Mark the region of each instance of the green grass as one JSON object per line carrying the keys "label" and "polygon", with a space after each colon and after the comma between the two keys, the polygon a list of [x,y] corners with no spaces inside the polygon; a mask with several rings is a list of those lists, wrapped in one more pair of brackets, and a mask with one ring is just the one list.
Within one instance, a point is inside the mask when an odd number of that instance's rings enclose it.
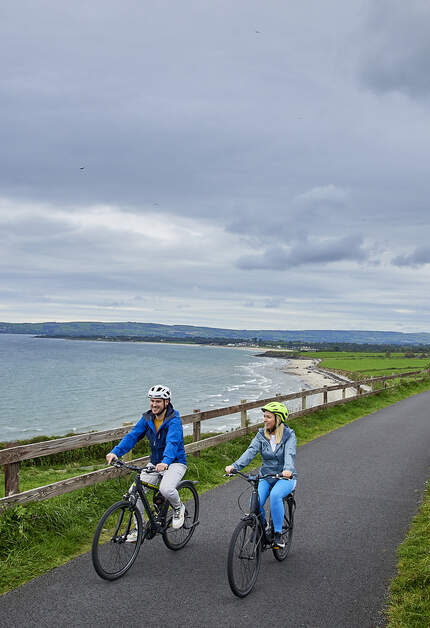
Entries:
{"label": "green grass", "polygon": [[[0,517],[0,565],[0,593],[4,593],[90,549],[93,532],[99,518],[108,505],[120,499],[130,480],[128,476],[117,480],[112,480],[48,500],[6,510]],[[351,401],[343,405],[317,411],[290,421],[300,445],[350,422],[394,403],[411,395],[430,389],[430,378],[420,383],[411,382],[382,392],[372,397]],[[225,482],[224,467],[236,459],[248,445],[254,435],[249,435],[203,451],[199,458],[189,454],[187,478],[199,480],[198,491],[202,493]],[[40,478],[45,478],[48,482],[62,479],[60,468],[75,475],[77,470],[83,473],[89,471],[74,467],[74,461],[58,468],[26,466],[22,468],[21,479],[22,486],[39,486]],[[80,466],[103,465],[103,459],[81,459]],[[430,533],[427,529],[427,541]]]}
{"label": "green grass", "polygon": [[390,354],[390,357],[386,357],[384,353],[370,353],[366,352],[360,353],[334,352],[308,352],[302,357],[317,358],[322,360],[319,366],[330,370],[353,373],[357,378],[368,377],[373,377],[411,371],[421,370],[430,367],[430,359],[427,357],[422,358],[412,357],[406,357],[404,353]]}
{"label": "green grass", "polygon": [[420,511],[415,517],[405,540],[398,549],[398,573],[391,583],[389,603],[387,612],[388,628],[421,628],[430,626],[430,483],[427,483],[427,488]]}

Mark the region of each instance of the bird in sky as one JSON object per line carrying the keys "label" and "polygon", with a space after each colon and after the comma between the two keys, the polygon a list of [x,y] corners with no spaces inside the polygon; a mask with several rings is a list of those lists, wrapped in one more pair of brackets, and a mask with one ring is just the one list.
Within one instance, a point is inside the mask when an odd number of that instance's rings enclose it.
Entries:
{"label": "bird in sky", "polygon": [[86,168],[84,167],[80,167],[80,170],[84,170]]}

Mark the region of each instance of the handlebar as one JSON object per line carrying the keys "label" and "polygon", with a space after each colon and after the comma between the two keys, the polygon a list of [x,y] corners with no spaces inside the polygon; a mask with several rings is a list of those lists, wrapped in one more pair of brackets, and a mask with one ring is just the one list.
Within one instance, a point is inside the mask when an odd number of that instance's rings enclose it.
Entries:
{"label": "handlebar", "polygon": [[259,475],[261,474],[254,475],[242,473],[240,470],[233,469],[231,473],[224,475],[228,476],[239,475],[244,479],[249,482],[256,482],[262,479],[270,478],[273,479],[279,479],[288,480],[292,478],[287,478],[279,474],[271,474]]}
{"label": "handlebar", "polygon": [[115,459],[111,464],[116,467],[119,468],[123,467],[136,472],[156,473],[160,474],[155,469],[154,465],[149,464],[145,467],[141,468],[124,462],[119,459]]}

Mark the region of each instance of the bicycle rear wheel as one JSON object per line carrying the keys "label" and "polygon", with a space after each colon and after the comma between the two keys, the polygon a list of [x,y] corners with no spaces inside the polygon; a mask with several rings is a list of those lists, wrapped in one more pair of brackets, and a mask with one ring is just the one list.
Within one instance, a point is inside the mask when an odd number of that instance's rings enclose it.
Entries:
{"label": "bicycle rear wheel", "polygon": [[259,571],[261,560],[261,531],[254,520],[246,519],[239,522],[234,531],[230,543],[228,557],[228,579],[232,592],[239,597],[244,597],[249,594],[255,584]]}
{"label": "bicycle rear wheel", "polygon": [[[97,526],[92,543],[92,559],[94,567],[99,576],[108,580],[114,580],[124,575],[133,564],[138,554],[143,538],[143,525],[140,512],[135,508],[130,508],[129,501],[121,501],[112,505],[102,516]],[[127,542],[127,536],[135,527],[137,531],[137,542]]]}
{"label": "bicycle rear wheel", "polygon": [[282,561],[286,559],[291,549],[293,532],[294,520],[294,513],[295,505],[294,498],[288,496],[284,500],[284,517],[282,531],[282,539],[285,544],[285,548],[277,548],[272,550],[274,556],[278,561]]}
{"label": "bicycle rear wheel", "polygon": [[184,523],[182,527],[178,529],[172,529],[173,510],[170,504],[166,519],[167,526],[163,534],[163,541],[168,548],[175,551],[184,547],[188,542],[193,534],[198,521],[199,511],[199,501],[198,494],[192,482],[186,480],[179,483],[177,488],[181,502],[185,505],[185,512]]}

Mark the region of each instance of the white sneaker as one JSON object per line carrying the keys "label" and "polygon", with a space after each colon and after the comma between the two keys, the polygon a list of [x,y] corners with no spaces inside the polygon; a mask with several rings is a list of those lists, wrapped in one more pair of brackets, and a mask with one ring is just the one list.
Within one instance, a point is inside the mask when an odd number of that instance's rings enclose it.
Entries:
{"label": "white sneaker", "polygon": [[184,523],[185,507],[185,506],[182,502],[179,507],[173,509],[173,513],[172,526],[173,529],[178,529],[182,527]]}
{"label": "white sneaker", "polygon": [[136,543],[137,541],[137,529],[133,529],[135,530],[130,531],[125,540],[130,543]]}

